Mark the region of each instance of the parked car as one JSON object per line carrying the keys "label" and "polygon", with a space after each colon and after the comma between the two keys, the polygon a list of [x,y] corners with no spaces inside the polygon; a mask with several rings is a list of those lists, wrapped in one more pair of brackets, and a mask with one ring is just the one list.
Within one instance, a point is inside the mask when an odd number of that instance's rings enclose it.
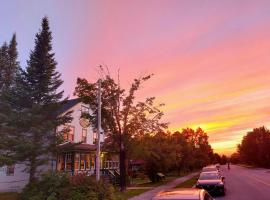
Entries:
{"label": "parked car", "polygon": [[214,166],[216,166],[217,170],[220,170],[220,164],[218,163]]}
{"label": "parked car", "polygon": [[211,166],[207,166],[202,169],[202,172],[220,172],[219,168],[216,167],[218,166],[212,165]]}
{"label": "parked car", "polygon": [[181,188],[183,189],[173,189],[165,191],[163,191],[159,193],[154,197],[153,196],[152,200],[214,200],[208,192],[203,189],[189,188],[185,188],[187,189]]}
{"label": "parked car", "polygon": [[213,171],[211,172],[202,172],[200,175],[196,185],[196,188],[199,188],[207,190],[210,194],[218,194],[225,195],[225,190],[226,192],[225,185],[225,177],[221,176],[218,172]]}

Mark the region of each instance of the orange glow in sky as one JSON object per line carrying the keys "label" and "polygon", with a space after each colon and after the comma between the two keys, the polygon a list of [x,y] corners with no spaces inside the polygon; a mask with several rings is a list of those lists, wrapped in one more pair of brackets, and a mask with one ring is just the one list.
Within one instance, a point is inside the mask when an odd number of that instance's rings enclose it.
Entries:
{"label": "orange glow in sky", "polygon": [[270,1],[245,1],[239,0],[217,1],[213,0],[205,1],[188,0],[184,1],[165,1],[159,0],[151,1],[119,1],[57,0],[41,1],[27,0],[23,1],[6,1],[5,5],[16,12],[16,16],[5,12],[5,8],[0,15],[1,19],[5,19],[0,27],[0,41],[9,40],[13,31],[17,32],[21,64],[25,66],[25,62],[34,43],[34,35],[38,30],[41,18],[45,15],[49,17],[54,38],[54,48],[59,69],[65,82],[64,87],[66,94],[72,95],[77,77],[83,77],[93,81],[97,79],[96,66],[101,64],[109,66],[112,74],[116,75],[117,69],[120,68],[121,84],[125,87],[129,86],[133,78],[150,73],[155,73],[154,77],[146,83],[137,97],[155,96],[158,102],[164,102],[165,121],[170,122],[170,130],[174,131],[187,127],[195,128],[200,126],[208,133],[210,142],[215,151],[228,154],[233,152],[244,134],[253,128],[265,125],[269,127],[270,117]]}

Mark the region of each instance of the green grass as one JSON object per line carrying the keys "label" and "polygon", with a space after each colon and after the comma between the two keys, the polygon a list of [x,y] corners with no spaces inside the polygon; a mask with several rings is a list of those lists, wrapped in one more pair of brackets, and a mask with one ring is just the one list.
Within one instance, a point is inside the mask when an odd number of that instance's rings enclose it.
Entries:
{"label": "green grass", "polygon": [[18,193],[12,192],[8,192],[6,193],[0,193],[0,200],[18,200],[19,199],[18,195],[19,197]]}
{"label": "green grass", "polygon": [[115,192],[114,197],[115,199],[120,200],[126,200],[130,198],[141,194],[142,193],[147,192],[145,191],[151,190],[151,186],[152,187],[157,187],[172,181],[173,180],[180,177],[170,176],[168,177],[166,177],[166,179],[162,181],[154,183],[153,183],[148,179],[143,179],[133,180],[133,184],[130,186],[135,187],[150,187],[150,188],[146,188],[142,189],[143,188],[133,189],[129,189],[123,193],[119,191]]}
{"label": "green grass", "polygon": [[149,190],[150,189],[131,189],[129,190],[128,190],[124,192],[123,193],[119,191],[120,192],[116,192],[114,195],[114,198],[117,200],[126,200],[132,197],[136,196]]}
{"label": "green grass", "polygon": [[158,182],[154,182],[154,183],[150,181],[137,185],[139,187],[157,187],[168,183],[169,182],[170,182],[176,179],[176,178],[180,178],[179,177],[171,176],[169,177],[167,177],[163,180]]}
{"label": "green grass", "polygon": [[198,175],[195,176],[190,179],[189,179],[186,181],[177,185],[175,188],[189,188],[193,187],[196,183],[198,179]]}

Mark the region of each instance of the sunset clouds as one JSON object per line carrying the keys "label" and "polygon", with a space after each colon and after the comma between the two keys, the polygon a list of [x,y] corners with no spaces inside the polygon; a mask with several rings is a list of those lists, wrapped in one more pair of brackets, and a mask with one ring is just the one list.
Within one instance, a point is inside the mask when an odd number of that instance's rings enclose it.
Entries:
{"label": "sunset clouds", "polygon": [[144,87],[137,97],[141,99],[147,96],[157,96],[157,101],[166,103],[165,110],[165,121],[170,122],[170,129],[174,131],[187,127],[195,128],[199,126],[208,132],[210,141],[215,150],[219,152],[232,153],[246,131],[262,125],[268,126],[270,121],[270,1],[217,1],[213,0],[205,1],[92,1],[85,0],[73,1],[43,1],[37,4],[29,0],[25,4],[14,1],[4,1],[6,6],[14,10],[19,16],[12,16],[6,12],[0,14],[1,19],[6,19],[0,28],[0,41],[9,40],[12,33],[17,31],[21,64],[24,65],[34,41],[31,39],[37,31],[42,17],[47,14],[50,20],[54,38],[54,48],[59,65],[59,69],[63,76],[65,93],[72,95],[77,77],[83,77],[93,81],[97,78],[95,67],[101,64],[108,65],[114,76],[120,67],[121,84],[127,88],[133,78],[150,73],[156,74]]}

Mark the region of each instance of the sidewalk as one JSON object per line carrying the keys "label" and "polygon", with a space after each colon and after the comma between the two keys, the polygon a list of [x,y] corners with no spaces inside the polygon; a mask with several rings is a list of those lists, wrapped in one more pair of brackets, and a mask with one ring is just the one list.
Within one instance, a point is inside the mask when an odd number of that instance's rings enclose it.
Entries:
{"label": "sidewalk", "polygon": [[183,177],[175,179],[175,180],[164,185],[159,186],[154,188],[155,189],[150,190],[139,195],[131,198],[128,200],[151,200],[152,197],[154,197],[154,195],[163,190],[167,190],[168,189],[173,188],[179,184],[186,181],[187,180],[198,174],[198,172],[194,172],[196,173],[193,173]]}

